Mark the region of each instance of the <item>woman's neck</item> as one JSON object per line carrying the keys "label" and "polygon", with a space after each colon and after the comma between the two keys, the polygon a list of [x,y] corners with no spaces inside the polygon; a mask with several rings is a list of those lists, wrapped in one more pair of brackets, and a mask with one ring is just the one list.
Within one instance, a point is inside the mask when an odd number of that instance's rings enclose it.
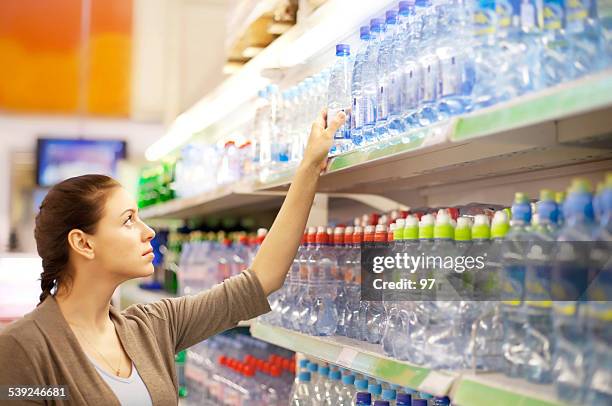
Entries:
{"label": "woman's neck", "polygon": [[109,314],[110,300],[118,284],[106,283],[103,280],[91,281],[80,280],[76,278],[69,289],[62,289],[61,287],[55,297],[62,313],[67,322],[72,326],[91,331],[101,333],[108,330],[113,325]]}

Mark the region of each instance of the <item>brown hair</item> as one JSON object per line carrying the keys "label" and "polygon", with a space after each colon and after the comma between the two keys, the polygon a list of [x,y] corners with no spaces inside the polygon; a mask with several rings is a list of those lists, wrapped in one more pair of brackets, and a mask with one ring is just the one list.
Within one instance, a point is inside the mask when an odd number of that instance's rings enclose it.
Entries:
{"label": "brown hair", "polygon": [[89,234],[94,234],[98,223],[103,214],[104,206],[110,190],[121,185],[115,180],[105,175],[83,175],[65,180],[52,187],[41,203],[40,210],[36,217],[34,235],[36,241],[38,254],[42,259],[41,287],[40,304],[51,294],[52,290],[69,280],[70,276],[66,269],[69,258],[69,252],[68,235],[71,230],[78,229]]}

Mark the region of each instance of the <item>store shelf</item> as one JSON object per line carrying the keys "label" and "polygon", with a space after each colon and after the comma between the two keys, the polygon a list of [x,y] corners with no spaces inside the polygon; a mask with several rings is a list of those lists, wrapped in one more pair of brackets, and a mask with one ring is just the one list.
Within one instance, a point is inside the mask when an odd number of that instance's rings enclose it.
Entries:
{"label": "store shelf", "polygon": [[251,328],[251,334],[258,339],[343,367],[395,384],[412,388],[439,396],[450,395],[454,405],[463,406],[558,406],[563,404],[555,399],[551,385],[535,385],[522,380],[509,378],[497,373],[483,373],[434,371],[390,358],[381,354],[382,350],[380,346],[358,341],[344,337],[313,337],[279,327],[275,327],[255,322]]}

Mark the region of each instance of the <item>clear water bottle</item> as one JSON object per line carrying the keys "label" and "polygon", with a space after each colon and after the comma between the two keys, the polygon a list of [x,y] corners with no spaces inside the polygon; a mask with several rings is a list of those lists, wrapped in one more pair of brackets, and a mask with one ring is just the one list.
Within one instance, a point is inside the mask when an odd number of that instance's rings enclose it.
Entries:
{"label": "clear water bottle", "polygon": [[329,373],[329,378],[326,385],[325,390],[325,394],[323,404],[327,406],[334,406],[339,405],[342,398],[342,385],[341,380],[342,376],[340,370],[334,370]]}
{"label": "clear water bottle", "polygon": [[375,133],[378,140],[384,140],[388,135],[388,121],[390,109],[390,104],[392,103],[391,96],[395,89],[391,82],[393,77],[392,73],[393,67],[393,50],[398,29],[398,19],[396,10],[388,10],[385,15],[385,25],[382,33],[378,57],[377,94],[377,112],[375,128]]}
{"label": "clear water bottle", "polygon": [[330,151],[330,155],[336,155],[348,151],[352,146],[350,129],[351,115],[351,86],[352,68],[350,54],[350,46],[345,44],[338,44],[336,47],[336,53],[337,59],[332,69],[329,82],[328,101],[327,105],[328,109],[327,113],[328,127],[339,111],[343,111],[346,115],[347,119],[345,123],[334,135],[334,142]]}
{"label": "clear water bottle", "polygon": [[342,386],[339,394],[337,400],[337,405],[350,405],[355,397],[355,385],[354,387],[355,380],[355,376],[351,374],[342,376]]}
{"label": "clear water bottle", "polygon": [[588,289],[588,327],[586,367],[587,371],[586,382],[586,403],[592,405],[607,405],[612,403],[612,394],[610,390],[609,380],[601,378],[612,376],[612,328],[610,318],[606,316],[612,312],[612,277],[612,271],[609,261],[610,256],[609,251],[612,240],[612,173],[608,173],[606,180],[597,196],[599,225],[595,233],[595,247],[591,255],[593,273],[591,286],[597,286],[599,289]]}
{"label": "clear water bottle", "polygon": [[316,383],[313,383],[314,396],[317,404],[321,404],[325,401],[326,390],[329,380],[330,367],[324,365],[318,365],[318,379]]}
{"label": "clear water bottle", "polygon": [[[380,343],[386,326],[386,316],[384,307],[382,301],[368,301],[365,313],[365,335],[366,341],[376,344]],[[380,224],[375,227],[374,241],[379,242],[386,242],[387,238],[387,226]],[[365,238],[364,241],[368,242]]]}
{"label": "clear water bottle", "polygon": [[313,393],[311,385],[311,376],[309,372],[300,372],[298,376],[298,382],[295,386],[290,397],[290,404],[293,406],[313,406],[317,404],[314,401]]}
{"label": "clear water bottle", "polygon": [[541,83],[543,87],[550,87],[566,81],[570,79],[572,75],[572,68],[568,60],[570,56],[569,47],[569,40],[566,35],[565,26],[565,8],[563,0],[544,0],[543,5],[543,17],[542,40],[540,64],[541,68]]}
{"label": "clear water bottle", "polygon": [[609,47],[610,38],[604,38],[602,35],[602,29],[599,22],[597,4],[596,0],[577,0],[564,2],[566,17],[566,34],[569,41],[570,50],[568,61],[572,65],[572,70],[571,74],[573,78],[578,78],[596,71],[602,68],[610,56],[605,56],[604,52],[605,47]]}
{"label": "clear water bottle", "polygon": [[547,189],[540,192],[540,200],[537,204],[537,212],[534,216],[532,238],[527,257],[525,300],[527,316],[526,336],[527,358],[525,369],[525,379],[538,383],[552,383],[552,355],[554,351],[554,339],[552,321],[551,280],[554,242],[556,238],[556,227],[558,211],[553,192]]}
{"label": "clear water bottle", "polygon": [[371,399],[371,394],[367,392],[360,392],[356,393],[355,401],[355,405],[358,406],[369,406],[372,404]]}
{"label": "clear water bottle", "polygon": [[532,236],[529,228],[531,220],[531,207],[528,197],[523,193],[516,193],[512,209],[512,218],[509,231],[506,237],[503,252],[503,264],[502,315],[505,336],[503,346],[503,351],[505,363],[504,371],[508,376],[519,377],[524,376],[524,370],[526,359],[525,334],[526,316],[524,306],[525,276],[526,268],[526,257]]}
{"label": "clear water bottle", "polygon": [[[417,15],[414,0],[399,3],[399,13],[406,21],[404,28],[405,32],[404,51],[403,50],[404,59],[402,64],[403,68],[401,83],[401,102],[402,120],[406,129],[418,127],[418,109],[422,96],[422,73],[418,58],[422,27],[422,20],[419,13]],[[406,138],[406,142],[411,141]]]}
{"label": "clear water bottle", "polygon": [[[402,299],[392,292],[383,292],[383,302],[387,318],[386,328],[383,332],[383,336],[381,342],[384,350],[387,355],[393,356],[394,352],[394,346],[396,338],[401,334],[402,324],[399,311],[401,302],[398,300]],[[404,248],[404,243],[403,238],[405,219],[397,219],[394,225],[392,244],[395,252],[401,252]],[[403,271],[394,269],[385,271],[392,273],[389,280],[394,281],[400,281],[402,277]]]}
{"label": "clear water bottle", "polygon": [[370,38],[368,47],[366,53],[362,77],[362,91],[364,118],[363,130],[364,144],[369,145],[377,141],[374,129],[376,124],[378,112],[377,96],[378,94],[378,61],[380,48],[384,33],[384,19],[375,18],[370,21]]}
{"label": "clear water bottle", "polygon": [[363,143],[363,133],[366,117],[366,111],[367,103],[365,98],[363,86],[364,74],[366,70],[366,58],[367,52],[371,39],[369,26],[364,26],[360,28],[360,44],[359,49],[355,57],[351,87],[352,104],[351,125],[351,136],[354,147],[360,147]]}
{"label": "clear water bottle", "polygon": [[585,365],[584,361],[586,348],[587,312],[586,293],[589,282],[589,272],[590,250],[585,242],[592,241],[595,229],[591,187],[587,180],[575,179],[572,183],[563,206],[565,225],[560,229],[557,241],[552,279],[552,291],[556,295],[553,305],[553,322],[556,339],[555,353],[553,357],[553,369],[556,380],[555,384],[558,397],[570,403],[582,402],[585,394]]}
{"label": "clear water bottle", "polygon": [[464,113],[470,105],[471,92],[473,85],[473,69],[471,65],[473,57],[471,53],[472,45],[469,16],[465,3],[461,0],[443,0],[436,7],[438,16],[437,27],[437,47],[436,52],[440,62],[440,90],[438,110],[442,119],[455,115]]}
{"label": "clear water bottle", "polygon": [[[389,63],[387,76],[389,85],[387,94],[389,99],[388,108],[387,131],[391,138],[390,143],[396,143],[399,141],[398,136],[406,131],[406,126],[403,119],[404,107],[405,87],[404,66],[406,59],[406,46],[408,39],[408,25],[410,17],[410,1],[402,1],[398,3],[397,18],[397,25],[391,48],[391,55]],[[415,6],[413,1],[412,6]]]}
{"label": "clear water bottle", "polygon": [[347,284],[351,282],[352,277],[351,271],[347,265],[346,259],[350,252],[349,245],[345,243],[345,234],[350,234],[352,239],[353,227],[336,227],[334,230],[334,253],[337,263],[336,279],[337,289],[335,304],[338,315],[338,322],[336,331],[336,335],[346,335],[347,306],[348,296]]}
{"label": "clear water bottle", "polygon": [[286,292],[283,303],[281,305],[281,322],[282,326],[289,329],[293,328],[293,313],[296,309],[297,303],[297,298],[299,297],[300,289],[299,282],[300,284],[300,269],[303,261],[304,253],[307,248],[306,242],[308,233],[306,231],[303,236],[302,241],[299,247],[286,280]]}
{"label": "clear water bottle", "polygon": [[310,318],[310,314],[312,306],[312,299],[310,295],[309,282],[309,274],[311,267],[315,265],[314,259],[312,255],[315,248],[316,236],[316,227],[309,227],[307,233],[307,240],[305,248],[302,253],[298,258],[300,266],[300,271],[298,286],[298,292],[295,307],[291,314],[292,324],[292,328],[297,331],[306,332],[308,327],[307,323]]}
{"label": "clear water bottle", "polygon": [[350,272],[350,278],[347,284],[347,305],[346,312],[347,316],[346,325],[346,336],[360,340],[362,339],[361,330],[360,312],[361,306],[361,244],[363,240],[363,229],[359,226],[355,226],[354,232],[350,241],[352,245],[346,260],[347,266],[347,272]]}
{"label": "clear water bottle", "polygon": [[381,384],[377,383],[373,383],[375,384],[370,384],[368,387],[368,391],[371,395],[371,399],[374,401],[380,400],[382,395],[382,388]]}
{"label": "clear water bottle", "polygon": [[[455,286],[461,300],[457,301],[458,311],[458,316],[456,320],[456,342],[457,354],[461,359],[461,361],[457,360],[457,367],[465,368],[466,350],[469,346],[472,335],[472,328],[476,320],[480,303],[470,300],[475,295],[475,281],[476,271],[473,269],[466,270],[459,274],[453,274],[454,278]],[[454,237],[455,245],[455,251],[454,256],[467,258],[473,246],[472,223],[469,217],[462,216],[457,218]],[[488,217],[485,215],[478,215],[474,218],[481,223],[485,223],[488,229]],[[456,268],[460,267],[457,263]]]}
{"label": "clear water bottle", "polygon": [[440,61],[436,52],[437,32],[437,16],[436,9],[431,0],[420,0],[416,2],[417,10],[417,14],[421,15],[422,22],[421,35],[418,47],[418,59],[422,75],[422,91],[418,115],[418,121],[421,126],[428,126],[438,121],[439,117],[437,109],[437,104],[439,95],[440,73]]}
{"label": "clear water bottle", "polygon": [[474,10],[473,19],[474,57],[474,86],[472,92],[472,104],[467,108],[470,110],[475,110],[493,105],[498,101],[497,93],[498,87],[498,68],[502,63],[496,37],[497,23],[496,4],[495,0],[478,0]]}

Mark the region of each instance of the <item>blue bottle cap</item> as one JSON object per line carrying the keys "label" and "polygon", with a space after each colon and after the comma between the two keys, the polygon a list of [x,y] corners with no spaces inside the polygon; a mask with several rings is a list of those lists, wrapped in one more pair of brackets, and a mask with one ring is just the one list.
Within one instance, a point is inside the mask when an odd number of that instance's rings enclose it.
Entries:
{"label": "blue bottle cap", "polygon": [[384,19],[379,18],[375,18],[370,20],[370,31],[373,32],[377,32],[379,33],[383,31],[383,27],[385,23]]}
{"label": "blue bottle cap", "polygon": [[387,10],[385,14],[385,20],[387,24],[396,24],[397,22],[397,15],[398,15],[396,10]]}
{"label": "blue bottle cap", "polygon": [[311,372],[317,372],[318,370],[318,364],[313,362],[310,362],[308,365],[308,370]]}
{"label": "blue bottle cap", "polygon": [[355,379],[354,375],[344,375],[342,378],[342,383],[345,385],[352,385],[355,383]]}
{"label": "blue bottle cap", "polygon": [[382,399],[385,400],[395,400],[396,398],[396,391],[392,389],[384,389],[382,392]]}
{"label": "blue bottle cap", "polygon": [[366,379],[358,379],[354,381],[355,386],[358,391],[366,391],[368,388],[368,380]]}
{"label": "blue bottle cap", "polygon": [[412,395],[407,393],[398,393],[396,399],[396,405],[399,406],[411,406],[412,400]]}
{"label": "blue bottle cap", "polygon": [[334,370],[336,371],[331,371],[329,374],[329,378],[332,380],[336,381],[340,381],[342,377],[342,375],[340,371],[338,370]]}
{"label": "blue bottle cap", "polygon": [[412,402],[412,406],[428,406],[427,401],[426,399],[413,399]]}
{"label": "blue bottle cap", "polygon": [[526,194],[519,192],[515,194],[515,199],[513,204],[511,208],[512,215],[512,219],[522,221],[525,223],[530,223],[531,219],[531,206],[528,198]]}
{"label": "blue bottle cap", "polygon": [[374,406],[389,406],[389,402],[385,400],[376,400],[374,404]]}
{"label": "blue bottle cap", "polygon": [[371,394],[367,392],[358,392],[356,396],[356,402],[359,403],[367,404],[371,404]]}
{"label": "blue bottle cap", "polygon": [[307,368],[310,362],[310,361],[306,359],[301,359],[299,363],[299,367],[302,368],[300,369]]}
{"label": "blue bottle cap", "polygon": [[311,376],[310,372],[306,371],[302,371],[301,373],[300,371],[298,378],[300,382],[308,382],[311,380]]}
{"label": "blue bottle cap", "polygon": [[433,399],[434,397],[433,395],[421,392],[420,395],[423,399]]}
{"label": "blue bottle cap", "polygon": [[328,377],[330,372],[330,368],[328,366],[324,366],[320,365],[318,369],[319,374],[324,377]]}
{"label": "blue bottle cap", "polygon": [[350,46],[347,44],[337,44],[336,47],[336,55],[339,56],[345,56],[350,55]]}
{"label": "blue bottle cap", "polygon": [[368,387],[368,391],[373,394],[379,396],[382,392],[382,386],[379,384],[370,384]]}
{"label": "blue bottle cap", "polygon": [[370,27],[368,26],[364,26],[360,27],[360,39],[365,40],[369,39],[370,37]]}
{"label": "blue bottle cap", "polygon": [[408,12],[412,6],[413,7],[415,4],[415,0],[406,0],[402,1],[399,1],[398,6],[399,13],[402,14],[402,12]]}
{"label": "blue bottle cap", "polygon": [[450,405],[450,401],[449,397],[445,396],[441,397],[440,396],[436,396],[435,398],[436,402],[436,405],[440,405],[441,406],[446,405]]}

